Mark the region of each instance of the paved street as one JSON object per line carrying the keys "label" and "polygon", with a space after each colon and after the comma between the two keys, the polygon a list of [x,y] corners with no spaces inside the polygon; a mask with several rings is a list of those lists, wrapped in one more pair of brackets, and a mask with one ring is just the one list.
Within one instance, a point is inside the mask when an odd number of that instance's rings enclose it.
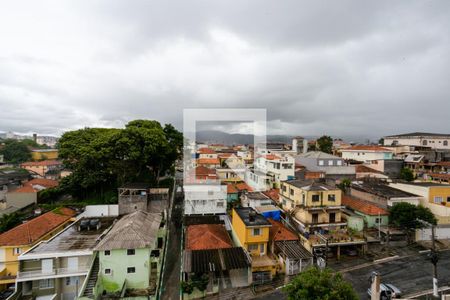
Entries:
{"label": "paved street", "polygon": [[[381,281],[385,283],[390,283],[396,286],[406,295],[420,291],[427,290],[432,288],[432,276],[433,272],[431,263],[427,257],[427,254],[419,254],[412,256],[370,266],[350,271],[344,273],[344,278],[350,281],[362,300],[367,298],[367,290],[370,284],[370,276],[373,271],[377,271],[381,276]],[[450,251],[440,252],[440,260],[438,264],[438,277],[440,286],[450,284]]]}
{"label": "paved street", "polygon": [[180,296],[179,294],[180,286],[179,288],[180,274],[180,251],[181,243],[180,245],[181,233],[181,217],[182,213],[181,208],[182,198],[175,198],[174,204],[172,207],[172,213],[169,228],[169,234],[167,252],[164,272],[163,277],[161,299],[168,300],[178,300]]}

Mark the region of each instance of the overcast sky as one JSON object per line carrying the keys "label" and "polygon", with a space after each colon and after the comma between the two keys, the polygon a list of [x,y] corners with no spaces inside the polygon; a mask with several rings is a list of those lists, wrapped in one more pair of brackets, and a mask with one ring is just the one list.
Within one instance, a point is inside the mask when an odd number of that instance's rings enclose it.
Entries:
{"label": "overcast sky", "polygon": [[156,119],[163,123],[172,123],[181,129],[183,108],[266,108],[269,121],[269,132],[275,134],[317,135],[326,133],[335,136],[363,135],[374,136],[414,131],[450,132],[450,1],[260,1],[191,1],[148,1],[90,1],[20,1],[3,1],[0,5],[0,131],[30,132],[61,134],[64,130],[89,126],[123,126],[127,121],[138,118]]}

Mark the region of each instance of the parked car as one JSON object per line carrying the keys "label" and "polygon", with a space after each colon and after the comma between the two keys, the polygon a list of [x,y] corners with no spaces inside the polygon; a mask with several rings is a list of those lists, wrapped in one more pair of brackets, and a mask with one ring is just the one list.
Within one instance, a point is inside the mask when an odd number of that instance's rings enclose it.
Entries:
{"label": "parked car", "polygon": [[[387,284],[381,283],[380,286],[380,300],[387,300],[397,298],[401,298],[401,292],[398,288],[391,284]],[[367,291],[367,293],[370,300],[372,293],[372,292],[371,288],[370,287]]]}

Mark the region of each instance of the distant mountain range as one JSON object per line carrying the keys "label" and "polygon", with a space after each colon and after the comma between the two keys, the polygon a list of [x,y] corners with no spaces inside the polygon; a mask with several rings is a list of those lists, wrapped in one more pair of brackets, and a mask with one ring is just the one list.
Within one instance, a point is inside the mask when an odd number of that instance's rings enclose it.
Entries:
{"label": "distant mountain range", "polygon": [[[250,134],[232,134],[220,131],[210,130],[206,130],[204,131],[197,131],[196,138],[197,142],[202,142],[210,144],[215,143],[228,145],[247,144],[253,144],[254,135]],[[267,142],[280,142],[288,144],[291,144],[292,142],[293,135],[267,135]],[[350,137],[338,137],[348,142],[363,143],[367,143],[367,137],[348,136]],[[315,139],[319,136],[301,136],[309,140]],[[376,142],[379,140],[377,139],[371,138],[371,141]],[[337,137],[331,136],[335,139]]]}

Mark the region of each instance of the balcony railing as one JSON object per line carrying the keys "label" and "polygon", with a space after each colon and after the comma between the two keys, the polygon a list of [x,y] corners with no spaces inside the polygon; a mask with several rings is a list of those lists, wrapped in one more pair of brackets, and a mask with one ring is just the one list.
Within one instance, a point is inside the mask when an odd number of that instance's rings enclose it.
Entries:
{"label": "balcony railing", "polygon": [[17,273],[17,279],[32,278],[36,277],[49,276],[65,275],[81,273],[88,272],[90,266],[86,265],[82,265],[77,268],[55,268],[52,270],[48,271],[44,271],[41,269],[28,270],[26,269]]}

